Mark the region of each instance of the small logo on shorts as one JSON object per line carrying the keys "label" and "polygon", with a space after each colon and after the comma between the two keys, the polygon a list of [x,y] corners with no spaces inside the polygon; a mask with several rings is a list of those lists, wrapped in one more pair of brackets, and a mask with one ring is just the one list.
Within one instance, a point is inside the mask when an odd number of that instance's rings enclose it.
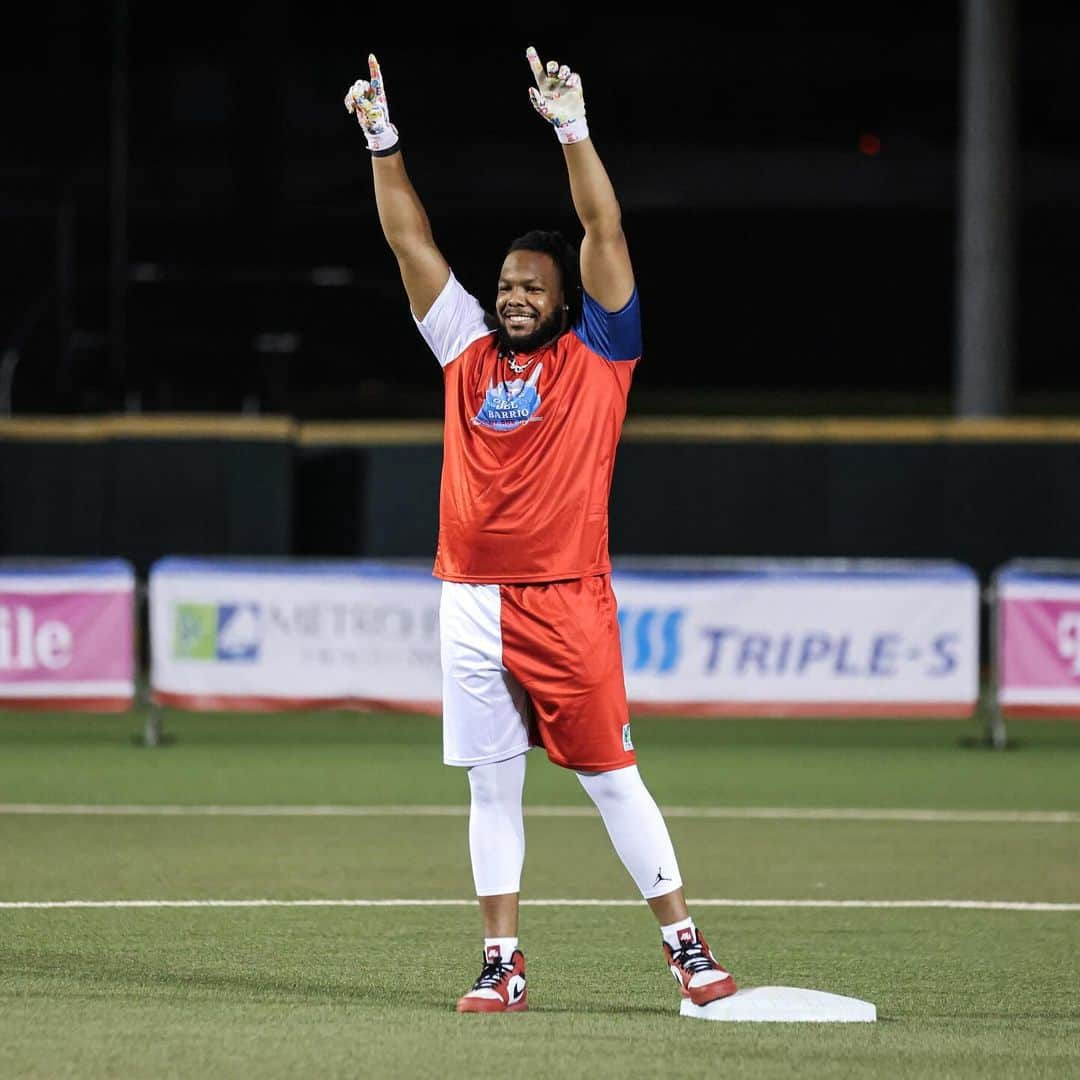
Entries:
{"label": "small logo on shorts", "polygon": [[624,751],[632,751],[634,748],[632,742],[630,724],[626,722],[622,727],[622,743]]}

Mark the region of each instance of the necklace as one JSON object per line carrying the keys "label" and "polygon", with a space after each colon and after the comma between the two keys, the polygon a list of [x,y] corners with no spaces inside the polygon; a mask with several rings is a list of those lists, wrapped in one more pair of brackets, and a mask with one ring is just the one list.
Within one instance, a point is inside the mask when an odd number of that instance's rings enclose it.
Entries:
{"label": "necklace", "polygon": [[506,353],[506,359],[510,370],[516,374],[521,374],[525,372],[529,366],[536,358],[538,354],[535,353],[527,357],[523,362],[519,363],[515,360],[515,354],[511,353]]}

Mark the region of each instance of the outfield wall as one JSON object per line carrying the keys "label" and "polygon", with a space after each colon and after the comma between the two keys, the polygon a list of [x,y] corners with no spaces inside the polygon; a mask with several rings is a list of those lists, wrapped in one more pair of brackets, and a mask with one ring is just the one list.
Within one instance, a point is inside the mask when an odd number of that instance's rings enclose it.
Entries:
{"label": "outfield wall", "polygon": [[[796,557],[954,558],[975,568],[982,577],[1021,551],[1068,559],[1080,552],[1080,421],[833,420],[744,421],[634,418],[627,423],[614,478],[610,542],[614,554]],[[0,555],[120,555],[142,571],[165,554],[429,558],[434,550],[441,451],[439,423],[296,424],[286,418],[142,417],[0,421]]]}
{"label": "outfield wall", "polygon": [[152,561],[169,552],[208,554],[240,552],[250,555],[287,555],[290,551],[293,509],[294,425],[286,419],[179,417],[0,420],[0,556],[121,556],[144,573]]}

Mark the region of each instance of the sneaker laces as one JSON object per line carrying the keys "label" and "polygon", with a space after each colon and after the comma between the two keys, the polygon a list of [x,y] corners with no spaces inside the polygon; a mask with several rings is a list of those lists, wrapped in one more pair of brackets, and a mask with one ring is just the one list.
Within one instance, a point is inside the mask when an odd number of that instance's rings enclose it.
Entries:
{"label": "sneaker laces", "polygon": [[708,970],[717,970],[718,966],[700,940],[693,943],[683,946],[673,954],[673,962],[693,975]]}
{"label": "sneaker laces", "polygon": [[512,972],[514,964],[500,961],[485,962],[481,974],[472,987],[473,991],[484,989],[494,989],[507,976]]}

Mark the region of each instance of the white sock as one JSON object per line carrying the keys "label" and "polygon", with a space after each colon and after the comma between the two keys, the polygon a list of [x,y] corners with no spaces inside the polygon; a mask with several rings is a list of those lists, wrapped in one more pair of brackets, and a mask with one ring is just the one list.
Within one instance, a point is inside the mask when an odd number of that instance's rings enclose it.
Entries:
{"label": "white sock", "polygon": [[649,899],[669,893],[683,886],[681,876],[666,824],[653,798],[644,784],[635,765],[602,773],[577,773],[579,780],[599,810],[615,850],[645,899]]}
{"label": "white sock", "polygon": [[497,951],[503,963],[509,963],[514,951],[518,948],[518,937],[484,937],[484,950],[485,960],[489,961],[493,959],[493,950]]}
{"label": "white sock", "polygon": [[469,826],[469,844],[475,888],[477,896],[519,893],[525,848],[522,802],[526,760],[524,753],[505,761],[472,767],[468,771],[471,795]]}
{"label": "white sock", "polygon": [[[696,944],[698,940],[697,930],[692,918],[688,917],[673,924],[661,926],[661,932],[665,942],[673,952],[677,952],[681,947]],[[691,989],[730,979],[730,975],[718,965],[693,973],[687,983]]]}
{"label": "white sock", "polygon": [[692,918],[688,917],[673,924],[661,926],[661,931],[664,941],[673,951],[677,950],[685,944],[692,943],[696,938],[696,927]]}

